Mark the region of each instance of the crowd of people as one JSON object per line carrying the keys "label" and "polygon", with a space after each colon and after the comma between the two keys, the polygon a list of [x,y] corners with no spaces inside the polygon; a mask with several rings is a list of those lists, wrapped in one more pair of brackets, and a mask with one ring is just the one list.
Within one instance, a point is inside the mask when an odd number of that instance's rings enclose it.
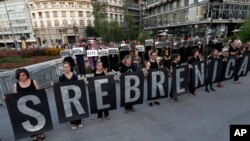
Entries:
{"label": "crowd of people", "polygon": [[[135,44],[131,44],[131,50],[129,51],[120,52],[120,54],[113,54],[108,56],[98,57],[88,57],[88,62],[92,71],[94,74],[94,76],[105,76],[110,71],[123,73],[130,72],[143,71],[146,75],[149,70],[161,68],[167,68],[168,72],[168,75],[170,78],[175,67],[188,64],[191,74],[193,70],[194,72],[192,64],[195,62],[206,59],[209,65],[210,61],[215,58],[220,58],[223,60],[222,73],[225,71],[225,67],[228,56],[232,56],[237,58],[237,62],[236,69],[239,69],[239,65],[240,60],[244,55],[245,53],[250,51],[250,42],[243,46],[239,39],[235,39],[230,42],[230,47],[228,48],[217,42],[211,43],[207,46],[200,42],[195,43],[191,42],[188,44],[183,44],[178,50],[168,47],[156,48],[153,46],[145,46],[145,52],[137,52],[134,47],[141,44],[138,42],[133,43]],[[85,64],[76,59],[76,63],[72,58],[65,58],[63,64],[63,74],[59,78],[59,82],[70,81],[78,80],[78,75],[85,75]],[[16,72],[16,79],[19,81],[13,85],[13,91],[16,93],[22,94],[26,92],[30,92],[39,89],[39,85],[35,80],[31,80],[29,73],[26,69],[18,69]],[[99,44],[95,42],[90,42],[87,47],[87,49],[105,49],[107,46],[103,42]],[[98,112],[97,117],[99,122],[103,122],[103,117],[108,120],[110,119],[109,112],[108,110],[103,112]],[[73,129],[79,128],[83,127],[81,119],[70,121]],[[192,83],[192,77],[190,77],[189,92],[192,97],[197,95],[195,87]],[[216,91],[212,83],[206,82],[205,92]],[[124,112],[126,113],[131,112],[135,112],[134,106],[130,104],[126,104]],[[45,135],[42,133],[32,136],[34,141],[41,139],[45,139]],[[173,94],[172,89],[170,91],[170,100],[174,102],[179,100],[177,95]],[[222,75],[220,79],[217,83],[217,88],[223,88],[222,80],[224,79]],[[160,105],[159,101],[155,100],[149,102],[149,106]],[[234,84],[240,84],[239,78],[235,72],[234,77]],[[115,44],[111,41],[108,45],[109,48],[114,48]],[[78,66],[78,71],[75,71],[75,66]],[[121,44],[126,44],[126,42],[122,40]],[[87,79],[84,83],[88,84]],[[209,85],[210,91],[208,88]]]}

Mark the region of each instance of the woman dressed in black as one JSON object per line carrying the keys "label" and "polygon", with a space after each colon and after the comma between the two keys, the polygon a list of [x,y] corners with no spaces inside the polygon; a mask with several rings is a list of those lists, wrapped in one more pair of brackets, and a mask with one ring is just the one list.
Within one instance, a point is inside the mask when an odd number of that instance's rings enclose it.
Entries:
{"label": "woman dressed in black", "polygon": [[[77,74],[73,73],[71,70],[71,66],[69,62],[64,62],[63,65],[63,69],[64,73],[59,77],[59,82],[72,81],[78,80],[78,78]],[[79,120],[75,120],[70,122],[72,126],[72,128],[73,130],[77,128],[78,125],[79,128],[83,127],[82,122],[81,124],[81,119],[77,119]]]}
{"label": "woman dressed in black", "polygon": [[[100,58],[100,59],[103,64],[103,68],[105,72],[108,72],[109,64],[109,56],[103,56],[101,57]],[[102,43],[100,49],[106,49],[105,45],[106,44]]]}
{"label": "woman dressed in black", "polygon": [[[181,58],[180,54],[174,54],[173,56],[173,60],[171,64],[170,70],[169,74],[170,72],[170,77],[173,71],[176,67],[181,65]],[[170,97],[172,102],[178,101],[177,95],[174,95],[172,90],[172,86],[170,92]]]}
{"label": "woman dressed in black", "polygon": [[[132,64],[132,57],[128,55],[124,57],[122,65],[120,71],[121,73],[130,72],[134,72],[136,71],[136,67]],[[134,112],[135,111],[132,104],[125,104],[125,113],[128,113],[130,111]]]}
{"label": "woman dressed in black", "polygon": [[[150,60],[147,62],[146,67],[147,71],[154,69],[156,69],[160,68],[160,65],[156,58],[157,58],[157,53],[155,51],[151,51],[153,52],[150,52]],[[157,101],[154,101],[154,104],[159,105],[161,104]],[[151,102],[150,101],[149,106],[153,106],[153,102]]]}
{"label": "woman dressed in black", "polygon": [[188,62],[190,70],[190,76],[189,87],[189,91],[191,96],[195,96],[198,94],[195,93],[196,89],[194,85],[195,84],[192,84],[193,79],[192,76],[193,70],[194,72],[192,64],[195,62],[196,62],[200,61],[199,54],[199,50],[198,49],[194,49],[192,52],[193,54],[193,56]]}
{"label": "woman dressed in black", "polygon": [[[113,71],[118,71],[119,69],[118,60],[119,62],[118,55],[114,54],[110,54],[112,55],[109,55],[109,61],[110,67],[110,71],[115,70]],[[115,47],[113,42],[110,42],[110,48],[114,48]]]}
{"label": "woman dressed in black", "polygon": [[[13,92],[16,93],[23,95],[28,94],[32,92],[34,92],[39,89],[40,89],[38,84],[37,81],[33,80],[30,79],[30,75],[28,71],[25,69],[17,69],[16,72],[16,79],[20,82],[15,83],[13,87]],[[35,135],[31,136],[33,139],[33,141],[44,140],[45,138],[45,137],[44,133],[42,133]]]}
{"label": "woman dressed in black", "polygon": [[[208,65],[209,65],[212,59],[216,59],[219,58],[218,55],[218,50],[216,49],[212,49],[211,53],[207,60],[208,60]],[[213,85],[210,81],[209,83],[208,80],[206,80],[205,91],[209,93],[210,92],[208,88],[208,85],[210,85],[210,89],[213,91],[215,91],[214,87],[213,89]]]}
{"label": "woman dressed in black", "polygon": [[[105,76],[106,74],[105,70],[104,72],[103,63],[101,61],[97,61],[96,64],[96,69],[94,73],[94,76]],[[105,119],[109,120],[110,119],[109,115],[109,111],[107,110],[106,110],[103,112],[98,112],[98,121],[101,122],[103,121],[103,113],[104,113]]]}
{"label": "woman dressed in black", "polygon": [[231,56],[234,56],[236,59],[236,64],[234,74],[234,83],[236,84],[240,84],[241,82],[240,83],[239,78],[237,74],[237,73],[239,69],[239,63],[240,59],[239,61],[240,56],[242,56],[240,52],[239,54],[239,49],[238,44],[236,38],[235,41],[234,39],[230,45],[229,52],[230,57]]}
{"label": "woman dressed in black", "polygon": [[224,79],[225,72],[227,63],[227,59],[228,55],[229,55],[228,50],[227,48],[223,48],[222,51],[222,52],[219,56],[220,59],[222,59],[222,67],[221,74],[220,78],[217,83],[217,87],[222,88],[224,85],[223,86],[222,82]]}
{"label": "woman dressed in black", "polygon": [[163,61],[163,67],[169,68],[167,69],[170,70],[170,67],[172,62],[171,61],[171,57],[168,49],[167,48],[164,52]]}

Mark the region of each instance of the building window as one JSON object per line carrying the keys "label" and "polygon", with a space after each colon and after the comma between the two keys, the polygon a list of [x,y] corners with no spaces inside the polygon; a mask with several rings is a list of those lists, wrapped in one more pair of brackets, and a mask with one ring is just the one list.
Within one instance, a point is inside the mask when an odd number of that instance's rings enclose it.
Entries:
{"label": "building window", "polygon": [[65,3],[64,2],[60,2],[60,7],[64,7]]}
{"label": "building window", "polygon": [[85,25],[84,20],[80,20],[79,22],[81,26],[82,24],[84,26]]}
{"label": "building window", "polygon": [[68,25],[68,24],[67,20],[63,20],[63,25]]}
{"label": "building window", "polygon": [[48,8],[48,3],[43,3],[44,7],[44,8]]}
{"label": "building window", "polygon": [[30,4],[30,8],[33,9],[34,8],[33,4]]}
{"label": "building window", "polygon": [[33,20],[34,19],[36,19],[36,17],[35,13],[32,13]]}
{"label": "building window", "polygon": [[53,21],[55,22],[55,26],[60,26],[59,23],[59,21],[57,20]]}
{"label": "building window", "polygon": [[37,27],[37,22],[35,20],[34,25],[34,27]]}
{"label": "building window", "polygon": [[42,21],[40,21],[40,27],[44,27],[44,22]]}
{"label": "building window", "polygon": [[91,12],[89,11],[85,12],[87,13],[87,17],[91,17]]}
{"label": "building window", "polygon": [[90,4],[87,4],[87,8],[90,8]]}
{"label": "building window", "polygon": [[113,14],[110,14],[110,19],[113,19]]}
{"label": "building window", "polygon": [[62,17],[66,17],[66,11],[62,11],[61,13]]}
{"label": "building window", "polygon": [[79,8],[83,8],[83,4],[82,3],[78,3],[78,6]]}
{"label": "building window", "polygon": [[58,15],[57,11],[53,11],[53,17],[58,17]]}
{"label": "building window", "polygon": [[78,11],[78,13],[79,17],[83,17],[83,11]]}
{"label": "building window", "polygon": [[51,21],[47,21],[47,27],[51,27]]}
{"label": "building window", "polygon": [[89,26],[93,25],[91,23],[91,20],[87,20],[87,25]]}
{"label": "building window", "polygon": [[43,12],[38,12],[39,16],[39,18],[43,18],[42,13]]}
{"label": "building window", "polygon": [[74,3],[73,2],[69,2],[69,7],[72,8],[74,7]]}
{"label": "building window", "polygon": [[119,15],[115,14],[115,19],[118,20],[118,16]]}
{"label": "building window", "polygon": [[75,12],[74,11],[70,11],[70,17],[75,17]]}
{"label": "building window", "polygon": [[48,11],[46,13],[45,11],[46,18],[50,18],[50,15]]}
{"label": "building window", "polygon": [[56,8],[56,3],[54,2],[50,3],[52,4],[52,8]]}
{"label": "building window", "polygon": [[120,15],[120,19],[122,22],[123,18],[122,15]]}

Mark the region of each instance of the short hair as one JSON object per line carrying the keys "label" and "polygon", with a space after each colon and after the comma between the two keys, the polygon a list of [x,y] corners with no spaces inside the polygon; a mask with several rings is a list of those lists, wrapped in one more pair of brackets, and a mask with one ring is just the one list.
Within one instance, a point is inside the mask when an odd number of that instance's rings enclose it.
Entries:
{"label": "short hair", "polygon": [[19,79],[20,75],[19,77],[20,73],[24,73],[27,77],[28,78],[30,78],[30,74],[29,73],[25,68],[20,68],[22,69],[17,69],[15,73],[15,76],[17,80],[21,80]]}
{"label": "short hair", "polygon": [[174,55],[173,53],[172,58],[175,59],[181,55],[177,53],[175,54]]}
{"label": "short hair", "polygon": [[96,63],[96,67],[98,64],[103,64],[102,61],[98,60]]}
{"label": "short hair", "polygon": [[124,60],[131,59],[132,61],[132,57],[130,55],[126,55],[124,58]]}
{"label": "short hair", "polygon": [[152,50],[154,51],[150,52],[150,56],[152,56],[153,53],[156,53],[157,55],[156,51]]}
{"label": "short hair", "polygon": [[193,56],[197,51],[200,51],[197,49],[193,49],[192,52]]}

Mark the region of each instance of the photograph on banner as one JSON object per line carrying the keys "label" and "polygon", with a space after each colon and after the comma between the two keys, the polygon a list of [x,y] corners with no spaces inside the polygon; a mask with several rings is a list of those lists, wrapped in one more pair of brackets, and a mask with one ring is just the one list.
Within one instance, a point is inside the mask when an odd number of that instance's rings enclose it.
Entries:
{"label": "photograph on banner", "polygon": [[190,90],[188,89],[189,77],[189,70],[188,65],[185,65],[181,66],[175,67],[172,73],[172,80],[171,87],[173,94],[174,95],[178,95],[186,93]]}
{"label": "photograph on banner", "polygon": [[72,55],[72,50],[68,49],[64,49],[66,50],[62,50],[60,53],[60,55],[62,58],[67,57]]}
{"label": "photograph on banner", "polygon": [[129,44],[121,44],[120,47],[120,51],[130,51],[131,49]]}
{"label": "photograph on banner", "polygon": [[98,51],[96,50],[87,50],[87,57],[94,57],[98,56]]}
{"label": "photograph on banner", "polygon": [[109,56],[109,49],[102,49],[98,50],[98,56],[101,56],[99,57],[104,56]]}
{"label": "photograph on banner", "polygon": [[152,39],[149,39],[145,40],[145,46],[153,46],[154,40]]}
{"label": "photograph on banner", "polygon": [[157,69],[149,70],[147,80],[147,84],[148,91],[147,100],[154,100],[164,98],[168,96],[168,73],[167,68],[160,68],[162,69]]}
{"label": "photograph on banner", "polygon": [[199,88],[205,86],[206,81],[207,67],[207,63],[206,61],[208,60],[205,60],[201,61],[195,62],[192,64],[193,68],[191,72],[192,81],[192,85],[193,84],[195,88]]}
{"label": "photograph on banner", "polygon": [[208,60],[207,69],[206,82],[210,84],[210,83],[214,83],[219,81],[221,77],[222,73],[222,59],[210,59],[212,60]]}
{"label": "photograph on banner", "polygon": [[126,103],[127,104],[135,105],[137,104],[141,104],[143,103],[144,91],[144,74],[141,72],[129,72],[125,73],[121,73],[123,74],[120,76],[120,85],[121,107],[124,107]]}
{"label": "photograph on banner", "polygon": [[228,56],[227,61],[225,69],[226,67],[225,71],[223,79],[224,77],[224,80],[228,80],[233,78],[234,77],[234,73],[236,66],[236,61],[235,57],[231,57],[233,56],[229,57]]}
{"label": "photograph on banner", "polygon": [[119,49],[117,48],[109,48],[109,54],[119,54]]}
{"label": "photograph on banner", "polygon": [[85,55],[86,53],[86,52],[85,48],[81,47],[76,47],[78,48],[72,48],[72,51],[73,55],[81,55],[81,54]]}
{"label": "photograph on banner", "polygon": [[106,110],[112,110],[116,109],[117,105],[116,102],[116,86],[115,82],[114,77],[113,75],[109,75],[107,76],[102,76],[92,77],[88,78],[88,82],[89,82],[88,86],[89,96],[90,106],[91,114],[99,112],[102,112]]}
{"label": "photograph on banner", "polygon": [[136,51],[139,52],[144,52],[145,51],[145,47],[142,45],[139,45],[135,46]]}
{"label": "photograph on banner", "polygon": [[249,58],[250,56],[246,55],[245,55],[241,57],[240,57],[238,62],[239,64],[239,68],[237,74],[239,77],[246,76],[248,72]]}
{"label": "photograph on banner", "polygon": [[58,113],[59,123],[62,123],[89,117],[89,115],[87,99],[84,81],[82,80],[79,80],[75,81],[70,81],[55,83],[53,87],[55,95],[54,98],[55,96],[56,105]]}
{"label": "photograph on banner", "polygon": [[50,110],[48,102],[47,95],[44,89],[42,89],[31,93],[23,94],[22,95],[17,93],[4,95],[6,96],[5,102],[6,100],[6,104],[10,118],[15,137],[16,140],[30,136],[36,135],[47,131],[53,130],[53,125],[52,123]]}

